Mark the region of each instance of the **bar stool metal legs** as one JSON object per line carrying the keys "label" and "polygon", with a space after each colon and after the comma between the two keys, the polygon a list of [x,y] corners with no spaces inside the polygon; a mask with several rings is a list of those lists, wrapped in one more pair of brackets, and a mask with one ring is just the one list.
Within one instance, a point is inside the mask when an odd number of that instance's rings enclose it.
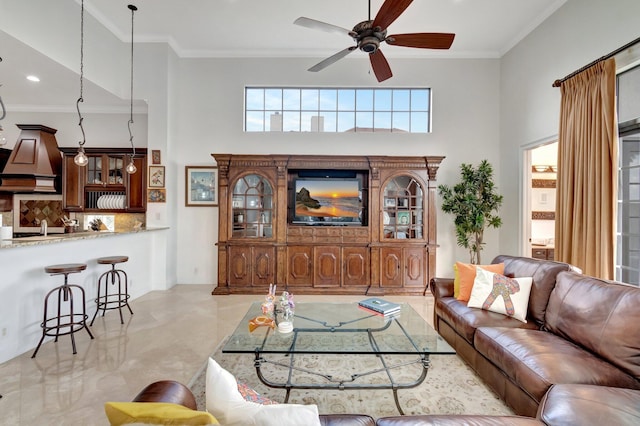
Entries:
{"label": "bar stool metal legs", "polygon": [[[85,306],[85,292],[82,286],[68,283],[68,275],[72,273],[78,273],[86,269],[86,264],[64,264],[45,267],[45,272],[54,275],[64,275],[64,284],[49,291],[45,297],[43,321],[41,324],[42,332],[42,336],[32,356],[34,359],[38,351],[46,336],[50,336],[55,337],[55,342],[58,341],[59,336],[70,335],[73,350],[73,354],[77,354],[74,333],[85,328],[91,339],[95,339],[94,338],[87,326],[86,321],[88,317]],[[57,308],[56,315],[48,318],[48,312],[49,298],[57,295]],[[77,298],[81,308],[74,307],[74,293]],[[63,309],[64,304],[68,306],[68,310]]]}
{"label": "bar stool metal legs", "polygon": [[[122,312],[122,307],[126,307],[133,316],[133,312],[128,302],[130,296],[128,293],[128,277],[125,271],[116,268],[116,264],[127,262],[128,256],[113,256],[111,257],[105,257],[97,259],[97,263],[102,264],[111,264],[111,270],[106,271],[99,277],[98,284],[98,295],[95,300],[97,308],[90,324],[92,326],[95,319],[99,311],[102,311],[102,316],[104,316],[107,310],[118,309],[122,325],[124,322]],[[115,292],[110,292],[108,287],[112,286]]]}

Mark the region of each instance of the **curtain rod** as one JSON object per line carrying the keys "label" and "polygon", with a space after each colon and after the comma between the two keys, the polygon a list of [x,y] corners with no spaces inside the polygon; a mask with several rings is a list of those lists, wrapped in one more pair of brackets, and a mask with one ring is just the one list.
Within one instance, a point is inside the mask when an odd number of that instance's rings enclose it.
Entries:
{"label": "curtain rod", "polygon": [[588,64],[573,72],[561,79],[555,80],[551,87],[559,87],[562,83],[578,74],[595,65],[600,62],[610,58],[640,42],[640,37],[634,40],[615,50],[599,58]]}

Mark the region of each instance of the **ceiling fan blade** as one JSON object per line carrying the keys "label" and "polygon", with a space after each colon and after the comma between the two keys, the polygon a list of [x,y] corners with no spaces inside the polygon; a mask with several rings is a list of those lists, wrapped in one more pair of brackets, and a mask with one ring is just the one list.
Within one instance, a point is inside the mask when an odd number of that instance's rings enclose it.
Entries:
{"label": "ceiling fan blade", "polygon": [[373,22],[372,27],[379,27],[384,30],[400,16],[404,11],[412,2],[414,0],[386,0],[381,7],[376,16]]}
{"label": "ceiling fan blade", "polygon": [[351,46],[325,59],[307,70],[313,72],[318,72],[341,59],[353,51],[358,47],[356,46]]}
{"label": "ceiling fan blade", "polygon": [[377,49],[374,53],[370,54],[370,60],[373,70],[378,82],[381,82],[389,78],[393,75],[387,60],[380,49]]}
{"label": "ceiling fan blade", "polygon": [[351,37],[358,35],[351,30],[350,30],[337,26],[320,21],[304,17],[298,17],[294,22],[294,24],[308,28],[328,32],[348,35]]}
{"label": "ceiling fan blade", "polygon": [[385,40],[389,45],[420,48],[437,49],[450,49],[456,35],[452,33],[413,33],[409,34],[389,35]]}

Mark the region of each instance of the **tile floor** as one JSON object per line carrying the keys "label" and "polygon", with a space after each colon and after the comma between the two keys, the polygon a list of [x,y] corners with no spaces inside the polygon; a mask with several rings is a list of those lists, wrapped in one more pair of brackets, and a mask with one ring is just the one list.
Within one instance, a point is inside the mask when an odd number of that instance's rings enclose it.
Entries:
{"label": "tile floor", "polygon": [[[35,359],[31,359],[32,350],[0,365],[0,425],[108,425],[103,409],[104,401],[129,401],[146,385],[156,380],[173,379],[187,384],[223,338],[232,332],[252,302],[262,298],[257,295],[211,296],[211,286],[195,285],[179,285],[167,291],[153,291],[131,302],[134,315],[125,312],[125,324],[121,325],[117,311],[110,311],[104,318],[99,316],[91,329],[96,339],[91,340],[84,331],[76,335],[77,354],[73,356],[69,336],[62,336],[57,343],[50,341],[43,344]],[[386,296],[389,300],[410,303],[416,311],[431,323],[433,310],[433,298],[429,295],[425,297]],[[359,301],[363,296],[311,296],[301,295],[295,297],[297,302],[318,301]]]}

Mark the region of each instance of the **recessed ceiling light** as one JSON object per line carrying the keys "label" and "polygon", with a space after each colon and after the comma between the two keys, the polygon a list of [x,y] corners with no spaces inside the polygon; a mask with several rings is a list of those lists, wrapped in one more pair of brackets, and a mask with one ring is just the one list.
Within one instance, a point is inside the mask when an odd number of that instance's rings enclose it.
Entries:
{"label": "recessed ceiling light", "polygon": [[35,82],[40,82],[40,79],[36,76],[32,75],[28,75],[26,78],[30,81]]}

